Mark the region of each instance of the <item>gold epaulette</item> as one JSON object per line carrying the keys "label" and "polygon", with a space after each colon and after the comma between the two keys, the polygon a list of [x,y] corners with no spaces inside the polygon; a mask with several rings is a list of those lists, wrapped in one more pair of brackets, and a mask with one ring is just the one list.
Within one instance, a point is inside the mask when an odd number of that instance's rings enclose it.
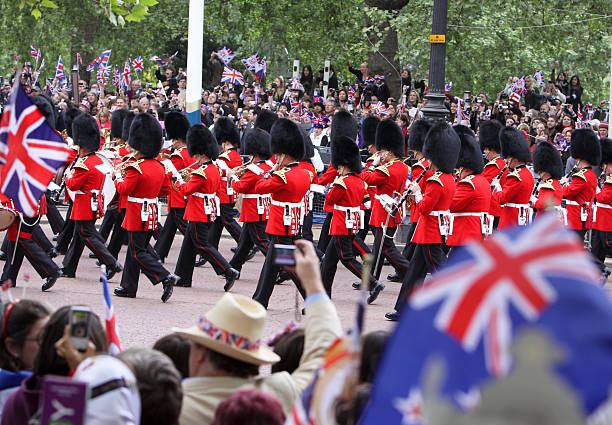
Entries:
{"label": "gold epaulette", "polygon": [[586,171],[586,169],[581,169],[573,174],[572,177],[578,177],[584,180],[585,181],[587,181],[587,179],[585,175]]}
{"label": "gold epaulette", "polygon": [[230,160],[229,154],[227,152],[223,152],[217,157],[220,159],[221,159],[225,160],[229,162]]}
{"label": "gold epaulette", "polygon": [[170,155],[170,158],[177,156],[177,157],[182,158],[182,156],[181,151],[185,148],[183,147],[182,147],[178,149],[173,151]]}
{"label": "gold epaulette", "polygon": [[419,160],[413,165],[413,168],[420,167],[424,169],[427,167],[423,164],[425,162],[426,158],[425,159],[424,157]]}
{"label": "gold epaulette", "polygon": [[309,173],[310,179],[311,184],[313,180],[314,179],[314,175],[311,171],[307,170],[305,170]]}
{"label": "gold epaulette", "polygon": [[382,165],[375,168],[376,171],[380,171],[384,173],[385,175],[389,177],[390,175],[390,173],[387,167],[387,165]]}
{"label": "gold epaulette", "polygon": [[202,177],[207,180],[207,176],[205,170],[207,169],[208,165],[207,165],[203,167],[199,167],[190,173],[193,175],[197,175]]}
{"label": "gold epaulette", "polygon": [[86,171],[89,171],[89,169],[87,165],[85,163],[87,159],[86,157],[83,157],[79,158],[73,167],[75,169],[80,168],[78,169],[82,169]]}
{"label": "gold epaulette", "polygon": [[373,156],[371,156],[367,158],[366,163],[370,162],[370,163],[374,161],[375,157]]}
{"label": "gold epaulette", "polygon": [[516,178],[520,181],[522,181],[518,170],[515,169],[507,175],[507,178],[514,177]]}
{"label": "gold epaulette", "polygon": [[338,185],[342,187],[346,190],[347,188],[345,183],[344,182],[344,176],[339,176],[337,177],[336,177],[332,184],[333,186]]}
{"label": "gold epaulette", "polygon": [[472,187],[475,191],[475,186],[472,180],[474,176],[475,175],[468,175],[463,179],[458,182],[461,183],[466,183],[472,186]]}
{"label": "gold epaulette", "polygon": [[139,165],[141,163],[145,160],[141,159],[136,161],[130,162],[126,165],[126,169],[127,168],[131,167],[135,169],[138,173],[143,174],[141,169]]}
{"label": "gold epaulette", "polygon": [[547,181],[543,183],[540,187],[540,189],[549,189],[554,191],[555,189],[554,184],[553,186],[553,181],[552,179],[548,179]]}
{"label": "gold epaulette", "polygon": [[281,170],[276,171],[272,174],[281,178],[286,185],[287,183],[287,178],[285,174],[289,171],[289,168],[284,168]]}
{"label": "gold epaulette", "polygon": [[444,185],[440,178],[439,178],[442,173],[440,171],[436,171],[432,176],[427,179],[427,182],[433,181],[431,182],[436,182],[442,186],[443,187]]}
{"label": "gold epaulette", "polygon": [[498,158],[495,158],[488,162],[485,166],[493,165],[499,169],[501,168],[497,161]]}

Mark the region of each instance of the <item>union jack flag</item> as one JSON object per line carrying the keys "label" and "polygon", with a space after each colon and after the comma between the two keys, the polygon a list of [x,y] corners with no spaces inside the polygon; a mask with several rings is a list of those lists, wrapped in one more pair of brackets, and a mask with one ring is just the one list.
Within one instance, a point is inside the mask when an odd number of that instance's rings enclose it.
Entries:
{"label": "union jack flag", "polygon": [[321,114],[317,115],[319,116],[315,116],[311,119],[312,125],[313,127],[318,128],[325,128],[328,126],[329,122],[329,118],[326,117]]}
{"label": "union jack flag", "polygon": [[114,68],[112,80],[112,84],[118,87],[120,86],[122,80],[122,76],[119,70],[115,64]]}
{"label": "union jack flag", "polygon": [[320,96],[313,96],[312,99],[313,103],[323,103],[323,98]]}
{"label": "union jack flag", "polygon": [[242,59],[241,61],[245,67],[249,70],[254,71],[258,62],[259,62],[259,57],[257,53],[252,55],[247,58]]}
{"label": "union jack flag", "polygon": [[105,326],[108,345],[108,353],[115,356],[122,352],[115,314],[108,286],[106,270],[106,265],[101,265],[101,278],[104,302],[105,322]]}
{"label": "union jack flag", "polygon": [[131,71],[130,64],[129,60],[126,60],[124,67],[124,69],[122,75],[122,83],[126,88],[130,86],[131,80]]}
{"label": "union jack flag", "polygon": [[142,57],[141,56],[137,56],[132,62],[132,64],[131,64],[135,72],[143,72],[144,68],[144,61]]}
{"label": "union jack flag", "polygon": [[527,91],[525,87],[525,80],[524,76],[520,78],[514,76],[513,82],[511,86],[511,92],[517,94],[521,97],[525,95]]}
{"label": "union jack flag", "polygon": [[232,52],[232,50],[226,47],[223,47],[223,48],[216,52],[215,53],[219,58],[225,65],[229,64],[234,57],[235,57],[235,53]]}
{"label": "union jack flag", "polygon": [[[422,423],[419,405],[419,393],[425,394],[427,364],[435,357],[443,364],[444,373],[432,397],[456,405],[459,414],[468,407],[478,403],[478,391],[509,375],[515,366],[510,351],[518,337],[530,331],[545,335],[554,353],[561,351],[565,354],[552,363],[541,364],[542,369],[550,367],[551,379],[562,381],[569,386],[586,418],[608,403],[612,372],[609,359],[612,354],[612,323],[605,318],[612,317],[612,304],[604,291],[596,284],[601,278],[582,242],[571,232],[563,228],[556,214],[546,214],[529,226],[498,233],[489,239],[472,243],[452,254],[446,265],[410,296],[392,338],[385,349],[385,360],[379,367],[369,406],[359,422],[365,425],[381,424]],[[584,379],[595,375],[597,379]]]}
{"label": "union jack flag", "polygon": [[63,85],[66,81],[63,64],[63,63],[60,55],[59,57],[56,66],[56,70],[55,79],[56,77],[58,83]]}
{"label": "union jack flag", "polygon": [[582,113],[580,105],[578,106],[578,110],[576,114],[577,118],[576,123],[576,128],[582,128],[586,127],[586,123],[583,120],[583,113]]}
{"label": "union jack flag", "polygon": [[350,86],[347,95],[347,100],[349,103],[353,103],[354,102],[355,94],[355,88],[354,86]]}
{"label": "union jack flag", "polygon": [[59,168],[67,162],[71,150],[60,135],[48,125],[44,117],[37,107],[31,103],[22,86],[18,77],[11,92],[9,100],[5,107],[0,127],[0,191],[13,200],[16,208],[25,215],[29,217],[35,216],[37,212],[37,206],[47,187]]}
{"label": "union jack flag", "polygon": [[257,62],[254,69],[256,80],[261,81],[267,74],[266,56],[264,58]]}
{"label": "union jack flag", "polygon": [[104,71],[101,69],[103,68],[99,68],[97,72],[97,83],[101,85],[103,85],[105,84]]}
{"label": "union jack flag", "polygon": [[453,86],[453,82],[451,81],[447,83],[444,88],[444,92],[447,93],[451,90]]}
{"label": "union jack flag", "polygon": [[37,62],[41,57],[41,53],[34,45],[30,45],[31,55],[31,57],[35,59]]}
{"label": "union jack flag", "polygon": [[372,106],[373,111],[379,115],[381,116],[385,116],[389,115],[386,105],[381,101],[378,101],[377,103]]}
{"label": "union jack flag", "polygon": [[301,115],[302,115],[303,111],[303,107],[302,103],[298,100],[290,100],[290,108],[291,108],[290,112],[294,114]]}
{"label": "union jack flag", "polygon": [[156,56],[151,57],[150,59],[151,61],[155,61],[157,62],[159,67],[163,67],[167,65],[175,58],[178,53],[178,51],[177,51],[167,59],[161,59],[160,57]]}
{"label": "union jack flag", "polygon": [[105,51],[104,51],[96,58],[90,63],[86,69],[87,72],[91,72],[95,68],[101,66],[106,69],[108,66],[108,64],[112,50],[107,50]]}
{"label": "union jack flag", "polygon": [[238,71],[232,68],[225,66],[221,78],[221,82],[227,82],[234,85],[244,85],[244,78],[242,74]]}

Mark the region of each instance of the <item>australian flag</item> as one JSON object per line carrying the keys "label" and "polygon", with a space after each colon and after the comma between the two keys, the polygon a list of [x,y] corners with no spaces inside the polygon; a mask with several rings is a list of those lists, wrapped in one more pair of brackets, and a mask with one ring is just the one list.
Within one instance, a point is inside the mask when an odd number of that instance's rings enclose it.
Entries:
{"label": "australian flag", "polygon": [[59,168],[67,162],[71,150],[59,134],[49,126],[41,112],[31,102],[20,83],[20,78],[16,78],[8,103],[5,107],[0,127],[0,191],[13,200],[16,208],[26,216],[31,217],[36,216],[37,206],[47,187]]}
{"label": "australian flag", "polygon": [[[431,412],[440,412],[440,404],[457,415],[464,415],[488,401],[491,387],[517,377],[524,369],[525,350],[519,350],[525,337],[536,335],[546,349],[527,351],[533,364],[535,354],[544,357],[540,370],[553,378],[548,382],[561,382],[565,394],[571,393],[575,408],[586,423],[610,413],[612,377],[612,305],[607,294],[595,284],[601,278],[582,242],[573,233],[564,229],[556,216],[549,214],[536,221],[531,227],[514,229],[481,242],[471,244],[453,253],[444,267],[411,295],[401,314],[400,320],[388,345],[377,374],[369,405],[360,423],[364,425],[395,424],[422,424],[432,417]],[[438,366],[439,373],[434,377],[433,366]],[[551,393],[560,389],[547,387]],[[523,388],[531,388],[528,381]]]}

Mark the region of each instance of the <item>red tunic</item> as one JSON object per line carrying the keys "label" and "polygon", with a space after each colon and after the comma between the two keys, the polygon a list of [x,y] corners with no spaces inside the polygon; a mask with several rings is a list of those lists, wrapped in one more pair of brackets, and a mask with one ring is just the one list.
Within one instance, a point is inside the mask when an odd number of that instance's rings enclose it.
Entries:
{"label": "red tunic", "polygon": [[[318,179],[318,184],[325,186],[333,182],[336,177],[338,177],[338,171],[330,164],[328,168]],[[330,208],[326,201],[323,210],[326,212],[334,212]]]}
{"label": "red tunic", "polygon": [[455,184],[454,177],[450,174],[442,173],[441,171],[437,171],[425,181],[423,196],[420,202],[416,203],[420,216],[413,236],[411,241],[420,244],[436,244],[443,243],[443,239],[439,227],[439,217],[430,213],[437,212],[449,211],[455,191]]}
{"label": "red tunic", "polygon": [[255,222],[268,220],[270,205],[270,198],[269,194],[257,194],[255,191],[255,185],[262,177],[266,173],[273,168],[265,161],[260,161],[254,164],[250,164],[242,177],[238,180],[232,181],[232,187],[236,193],[243,193],[241,210],[239,222]]}
{"label": "red tunic", "polygon": [[532,174],[526,166],[522,165],[507,174],[505,182],[502,185],[502,191],[498,191],[493,194],[493,198],[497,200],[502,207],[498,228],[501,229],[519,225],[519,212],[523,211],[526,220],[524,224],[528,224],[529,203],[533,189],[534,181]]}
{"label": "red tunic", "polygon": [[[456,190],[451,203],[450,210],[453,214],[452,225],[452,232],[447,239],[447,245],[451,246],[464,245],[471,240],[480,240],[484,238],[482,230],[481,213],[487,213],[491,202],[491,194],[490,183],[480,174],[468,176],[457,183]],[[475,215],[468,215],[471,213]]]}
{"label": "red tunic", "polygon": [[[129,231],[136,231],[155,230],[157,227],[158,216],[157,205],[157,198],[168,194],[171,189],[162,164],[154,159],[141,159],[131,162],[126,168],[126,174],[125,178],[116,180],[115,184],[117,191],[127,199],[127,205],[125,218],[121,226]],[[146,219],[143,215],[143,209],[146,204]]]}
{"label": "red tunic", "polygon": [[269,178],[261,179],[255,184],[255,192],[259,194],[271,194],[271,202],[269,218],[266,228],[267,233],[273,235],[287,235],[294,236],[299,233],[301,221],[301,216],[303,213],[303,200],[304,196],[310,187],[311,181],[310,173],[299,167],[297,162],[288,165],[281,170],[273,172]]}
{"label": "red tunic", "polygon": [[73,220],[89,220],[96,219],[96,213],[92,207],[92,197],[94,193],[99,197],[106,176],[95,167],[104,163],[103,160],[94,153],[85,155],[78,160],[73,167],[73,175],[65,180],[67,190],[75,191],[74,201],[70,218]]}
{"label": "red tunic", "polygon": [[[506,165],[503,159],[499,156],[494,159],[490,161],[486,164],[484,169],[481,175],[491,184],[492,180],[496,178]],[[491,197],[491,204],[489,208],[489,214],[499,218],[501,214],[501,208],[499,202],[494,198],[496,197]],[[506,168],[506,170],[500,179],[500,184],[503,188],[508,171]]]}
{"label": "red tunic", "polygon": [[[195,159],[189,155],[186,147],[182,147],[175,150],[169,154],[169,158],[173,164],[177,171],[181,172],[180,171],[193,165],[195,161]],[[186,204],[185,197],[178,191],[174,190],[170,192],[168,199],[168,208],[185,208]],[[172,178],[171,174],[169,177]]]}
{"label": "red tunic", "polygon": [[[569,185],[563,187],[563,196],[567,199],[566,203],[568,228],[574,230],[590,229],[592,222],[592,209],[591,204],[594,198],[597,185],[597,178],[592,169],[589,167],[580,170],[572,174],[572,180]],[[587,219],[583,222],[581,218],[581,211],[583,206],[587,209]]]}
{"label": "red tunic", "polygon": [[[386,195],[390,197],[400,196],[405,186],[406,179],[408,178],[409,168],[402,162],[398,160],[393,160],[383,165],[379,166],[374,169],[368,168],[362,174],[363,180],[370,186],[376,186],[376,194],[372,200],[372,213],[370,221],[370,225],[381,228],[386,221],[388,213],[381,202],[381,196]],[[397,227],[401,222],[401,215],[389,218],[388,227]]]}
{"label": "red tunic", "polygon": [[299,162],[299,166],[309,172],[311,179],[311,186],[304,196],[304,215],[308,214],[311,210],[313,206],[313,199],[314,195],[312,189],[312,185],[318,185],[318,179],[316,170],[313,164],[305,161]]}
{"label": "red tunic", "polygon": [[[333,212],[329,235],[352,235],[357,233],[360,228],[361,204],[366,192],[367,184],[357,175],[351,173],[341,177],[337,177],[326,196],[325,205]],[[347,213],[349,215],[347,221]]]}
{"label": "red tunic", "polygon": [[601,190],[596,196],[596,203],[594,209],[593,228],[602,231],[612,231],[612,175],[607,177]]}
{"label": "red tunic", "polygon": [[225,152],[219,155],[217,162],[217,165],[221,174],[221,182],[217,190],[217,194],[220,200],[220,203],[231,203],[235,202],[235,197],[233,193],[229,196],[228,191],[228,183],[227,170],[243,165],[242,159],[238,152],[237,148],[232,147]]}
{"label": "red tunic", "polygon": [[180,193],[187,198],[187,202],[184,219],[189,221],[206,222],[210,222],[214,221],[218,214],[216,195],[221,181],[219,169],[210,161],[203,164],[191,173],[191,177],[189,181],[180,186]]}
{"label": "red tunic", "polygon": [[[419,186],[422,192],[424,191],[425,181],[434,174],[429,168],[430,162],[425,158],[421,158],[412,168],[412,172],[411,181],[416,181],[425,170],[425,175],[419,182]],[[413,202],[411,206],[410,221],[414,223],[418,222],[419,215],[418,211],[414,202]],[[409,186],[409,182],[407,181],[405,186]]]}
{"label": "red tunic", "polygon": [[550,178],[545,182],[540,184],[537,200],[533,206],[536,211],[537,209],[536,217],[542,215],[546,209],[552,206],[555,207],[561,205],[562,195],[562,188],[559,180]]}

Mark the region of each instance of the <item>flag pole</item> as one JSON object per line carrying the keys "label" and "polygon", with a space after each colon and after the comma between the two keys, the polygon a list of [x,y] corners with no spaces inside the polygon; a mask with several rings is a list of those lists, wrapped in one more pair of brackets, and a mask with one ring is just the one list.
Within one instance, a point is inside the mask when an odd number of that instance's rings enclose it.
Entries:
{"label": "flag pole", "polygon": [[203,31],[204,9],[204,0],[189,0],[189,9],[188,38],[187,71],[186,104],[186,115],[192,125],[201,124],[201,99],[202,81]]}

